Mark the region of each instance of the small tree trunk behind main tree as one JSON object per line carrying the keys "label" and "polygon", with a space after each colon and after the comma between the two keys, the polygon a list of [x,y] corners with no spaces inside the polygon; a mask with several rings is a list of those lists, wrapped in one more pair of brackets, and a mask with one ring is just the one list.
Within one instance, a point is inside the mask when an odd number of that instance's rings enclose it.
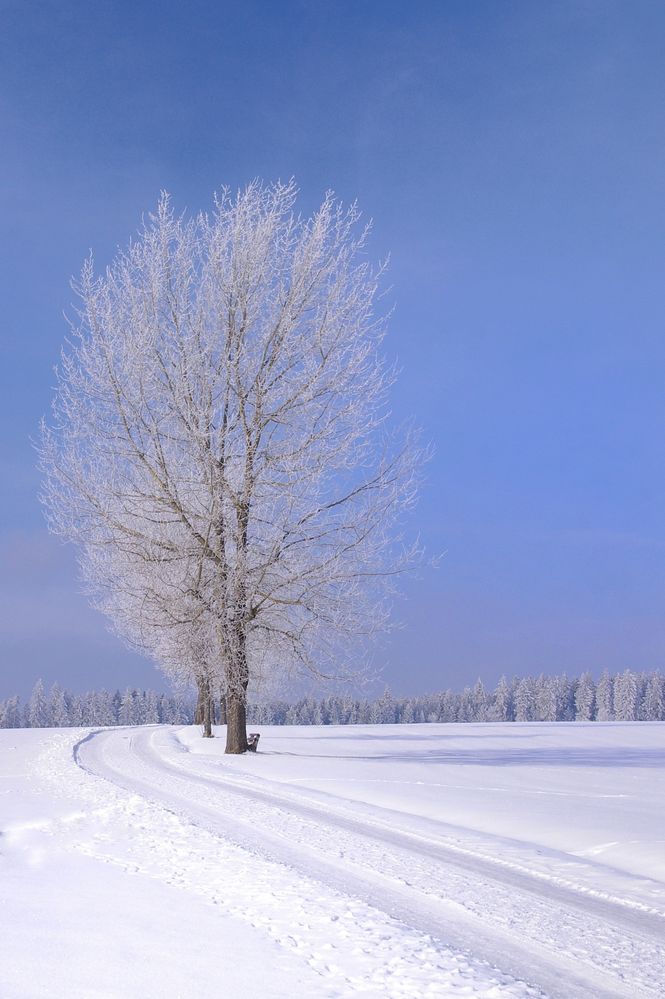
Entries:
{"label": "small tree trunk behind main tree", "polygon": [[203,726],[203,738],[209,738],[213,737],[212,728],[214,707],[213,707],[209,681],[205,678],[197,678],[197,684],[198,696],[195,717],[195,724]]}
{"label": "small tree trunk behind main tree", "polygon": [[194,724],[198,726],[203,724],[203,694],[200,686],[197,682],[197,701],[194,716]]}
{"label": "small tree trunk behind main tree", "polygon": [[208,693],[204,700],[204,709],[203,726],[204,730],[203,735],[206,738],[213,738],[212,726],[214,719],[214,707],[212,698],[208,689]]}

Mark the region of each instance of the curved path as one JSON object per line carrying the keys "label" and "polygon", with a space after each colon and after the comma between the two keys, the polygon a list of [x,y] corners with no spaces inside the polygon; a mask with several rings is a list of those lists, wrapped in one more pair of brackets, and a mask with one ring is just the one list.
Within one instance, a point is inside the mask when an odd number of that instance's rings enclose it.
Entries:
{"label": "curved path", "polygon": [[370,815],[350,803],[322,800],[302,789],[231,773],[218,760],[188,753],[173,730],[147,727],[101,731],[87,737],[75,746],[75,760],[83,769],[168,810],[217,837],[299,872],[352,898],[358,898],[448,948],[465,952],[490,964],[553,999],[646,999],[665,995],[665,918],[658,913],[634,906],[627,900],[597,897],[582,885],[554,883],[535,872],[468,850],[460,851],[433,834],[410,831],[397,813],[375,808]]}

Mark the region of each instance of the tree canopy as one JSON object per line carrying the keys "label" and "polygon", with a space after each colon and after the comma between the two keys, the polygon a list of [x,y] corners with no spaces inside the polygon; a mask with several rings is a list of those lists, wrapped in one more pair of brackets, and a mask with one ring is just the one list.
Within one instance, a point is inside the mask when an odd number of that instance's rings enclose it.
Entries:
{"label": "tree canopy", "polygon": [[336,675],[358,653],[357,638],[374,634],[386,624],[392,580],[418,557],[417,546],[402,543],[401,516],[413,504],[423,453],[412,430],[389,431],[388,393],[395,376],[380,352],[387,318],[375,310],[383,267],[373,268],[366,259],[367,230],[355,205],[344,207],[330,193],[310,219],[295,213],[295,183],[267,185],[256,182],[234,196],[223,190],[209,214],[177,216],[166,194],[125,251],[99,276],[89,258],[75,287],[81,302],[60,365],[51,425],[43,423],[41,445],[45,503],[51,529],[78,544],[83,575],[92,598],[126,640],[148,652],[166,671],[193,679],[207,699],[221,685],[228,709],[227,751],[246,750],[245,707],[249,681],[294,670]]}

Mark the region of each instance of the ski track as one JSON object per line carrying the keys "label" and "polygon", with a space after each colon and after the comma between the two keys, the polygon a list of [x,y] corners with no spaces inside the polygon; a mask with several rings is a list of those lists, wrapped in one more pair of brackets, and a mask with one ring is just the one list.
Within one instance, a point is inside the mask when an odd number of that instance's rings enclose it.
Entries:
{"label": "ski track", "polygon": [[[401,999],[466,995],[490,998],[547,996],[551,999],[647,999],[665,995],[664,913],[631,899],[600,892],[575,879],[575,858],[566,857],[571,874],[566,880],[491,854],[491,842],[482,851],[463,847],[442,835],[410,831],[409,817],[373,806],[370,814],[360,806],[260,778],[231,773],[218,760],[188,753],[172,729],[148,728],[94,732],[77,741],[73,753],[82,786],[93,807],[90,813],[68,817],[73,849],[206,895],[230,913],[268,932],[280,944],[296,952],[321,975],[321,996],[362,995]],[[71,737],[54,745],[46,762],[51,779],[64,789],[71,772]],[[117,844],[118,816],[125,821],[127,843]],[[94,814],[95,832],[90,836],[89,823]],[[589,867],[580,861],[579,874]],[[81,837],[72,832],[80,824]]]}

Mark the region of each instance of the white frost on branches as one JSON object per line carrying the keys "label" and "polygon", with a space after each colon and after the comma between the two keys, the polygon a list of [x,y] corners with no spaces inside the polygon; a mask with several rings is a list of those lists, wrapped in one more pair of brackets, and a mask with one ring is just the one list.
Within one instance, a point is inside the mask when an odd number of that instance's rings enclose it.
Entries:
{"label": "white frost on branches", "polygon": [[364,257],[367,229],[360,226],[357,207],[343,207],[330,194],[309,220],[295,214],[296,185],[254,183],[232,198],[227,190],[215,199],[213,212],[190,219],[176,216],[165,194],[131,246],[100,276],[89,259],[76,286],[81,305],[62,356],[51,426],[42,426],[41,461],[45,476],[44,496],[51,530],[79,544],[81,564],[91,595],[125,639],[149,652],[165,670],[221,681],[231,695],[243,699],[249,680],[295,667],[314,673],[339,674],[343,663],[357,658],[357,637],[371,635],[386,625],[391,581],[418,557],[418,548],[401,542],[402,515],[414,502],[423,453],[412,430],[394,436],[387,430],[388,391],[395,377],[380,355],[386,319],[374,310],[383,267],[374,270]]}

